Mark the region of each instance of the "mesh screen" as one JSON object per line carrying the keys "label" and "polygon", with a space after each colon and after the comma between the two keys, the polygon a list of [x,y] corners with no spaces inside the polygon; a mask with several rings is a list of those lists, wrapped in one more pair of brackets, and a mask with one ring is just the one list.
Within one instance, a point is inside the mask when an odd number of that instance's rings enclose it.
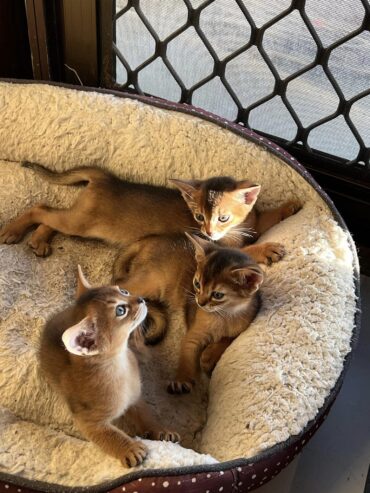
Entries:
{"label": "mesh screen", "polygon": [[106,85],[196,105],[263,133],[283,140],[287,146],[299,146],[311,153],[318,151],[337,157],[340,165],[350,165],[361,169],[363,175],[369,176],[370,163],[370,5],[368,0],[292,0],[270,0],[266,3],[259,0],[116,0],[113,18],[113,52],[115,71]]}

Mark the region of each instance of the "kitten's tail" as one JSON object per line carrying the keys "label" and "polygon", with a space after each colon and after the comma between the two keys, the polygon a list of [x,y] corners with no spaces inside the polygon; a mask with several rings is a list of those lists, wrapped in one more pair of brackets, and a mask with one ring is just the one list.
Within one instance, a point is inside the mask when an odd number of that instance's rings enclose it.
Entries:
{"label": "kitten's tail", "polygon": [[58,173],[50,170],[39,164],[26,161],[21,164],[22,167],[32,169],[37,174],[47,181],[51,183],[63,185],[75,185],[81,183],[86,183],[99,181],[110,176],[106,171],[93,167],[79,167],[71,170]]}

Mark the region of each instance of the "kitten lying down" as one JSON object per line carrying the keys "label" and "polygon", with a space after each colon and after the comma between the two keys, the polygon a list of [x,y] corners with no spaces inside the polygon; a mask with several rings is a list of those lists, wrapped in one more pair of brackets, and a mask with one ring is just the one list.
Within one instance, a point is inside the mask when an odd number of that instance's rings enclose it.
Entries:
{"label": "kitten lying down", "polygon": [[60,173],[55,173],[35,163],[24,163],[23,166],[31,169],[49,182],[62,185],[86,184],[73,205],[68,209],[57,209],[41,204],[27,210],[0,230],[0,243],[12,244],[21,241],[30,228],[39,225],[30,238],[28,244],[38,256],[48,256],[51,252],[50,242],[55,230],[67,235],[101,239],[109,243],[124,247],[139,239],[151,234],[168,234],[199,230],[207,237],[224,245],[240,247],[254,240],[273,225],[296,212],[300,205],[290,201],[277,208],[257,213],[254,207],[261,187],[246,180],[237,181],[229,177],[220,177],[203,180],[170,180],[180,191],[163,187],[140,184],[124,181],[101,169],[92,167],[83,167]]}
{"label": "kitten lying down", "polygon": [[[188,330],[182,343],[176,381],[170,383],[167,390],[171,393],[181,393],[190,392],[195,383],[199,369],[199,361],[202,353],[202,366],[207,372],[211,371],[226,348],[254,319],[260,304],[258,289],[263,280],[263,272],[257,262],[261,260],[261,252],[264,252],[263,260],[278,261],[284,256],[284,248],[275,242],[258,245],[257,260],[252,258],[256,250],[255,245],[239,249],[221,246],[195,236],[176,235],[152,235],[138,241],[121,253],[114,266],[113,282],[128,289],[132,293],[139,293],[146,298],[162,303],[170,311],[183,311],[186,315]],[[162,324],[158,329],[161,334],[153,334],[153,338],[157,340],[164,335]],[[193,253],[192,243],[195,249],[195,258]]]}
{"label": "kitten lying down", "polygon": [[134,440],[113,423],[125,415],[133,422],[138,435],[156,440],[179,441],[179,434],[167,430],[160,425],[145,402],[141,398],[141,386],[139,368],[136,358],[128,346],[128,340],[131,334],[146,317],[147,311],[145,301],[140,297],[133,296],[116,286],[93,288],[88,284],[79,266],[77,298],[75,303],[49,320],[43,331],[39,353],[40,367],[53,388],[63,396],[67,403],[76,426],[85,437],[93,442],[108,454],[120,460],[125,467],[133,467],[142,463],[147,454],[147,448],[143,442]]}

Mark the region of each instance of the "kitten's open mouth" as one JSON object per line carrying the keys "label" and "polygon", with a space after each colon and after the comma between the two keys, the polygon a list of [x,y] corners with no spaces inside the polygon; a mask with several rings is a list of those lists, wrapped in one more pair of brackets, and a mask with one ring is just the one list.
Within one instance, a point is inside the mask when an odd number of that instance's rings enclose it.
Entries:
{"label": "kitten's open mouth", "polygon": [[142,323],[146,317],[148,312],[146,304],[145,303],[140,305],[135,315],[134,320],[135,327],[136,327]]}

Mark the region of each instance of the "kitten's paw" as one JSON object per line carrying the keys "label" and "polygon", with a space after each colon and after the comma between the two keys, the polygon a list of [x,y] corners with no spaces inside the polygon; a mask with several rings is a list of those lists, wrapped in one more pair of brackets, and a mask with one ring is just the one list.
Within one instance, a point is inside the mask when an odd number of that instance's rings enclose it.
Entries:
{"label": "kitten's paw", "polygon": [[0,244],[13,244],[17,243],[21,241],[24,235],[24,230],[15,227],[10,224],[8,225],[3,227],[0,231]]}
{"label": "kitten's paw", "polygon": [[135,441],[137,442],[132,442],[124,452],[123,456],[121,459],[121,461],[124,466],[129,468],[138,466],[142,463],[148,454],[148,450],[145,444],[139,441]]}
{"label": "kitten's paw", "polygon": [[167,392],[171,394],[185,394],[190,393],[193,387],[193,383],[189,381],[183,381],[185,382],[179,381],[173,381],[168,384],[167,388]]}
{"label": "kitten's paw", "polygon": [[42,257],[46,257],[50,255],[52,253],[52,249],[50,244],[44,241],[38,241],[37,239],[33,239],[32,236],[31,237],[27,243],[27,244],[36,256]]}
{"label": "kitten's paw", "polygon": [[266,265],[270,265],[273,263],[280,261],[284,256],[286,252],[285,248],[282,244],[273,242],[268,242],[264,244],[263,256],[264,254],[264,262]]}
{"label": "kitten's paw", "polygon": [[282,221],[283,220],[293,215],[299,211],[302,207],[302,204],[297,201],[294,200],[286,202],[282,207],[281,210]]}
{"label": "kitten's paw", "polygon": [[180,441],[180,435],[177,433],[172,431],[166,430],[160,430],[156,431],[150,431],[145,434],[144,437],[153,440],[165,441],[169,441],[175,443],[181,442]]}

